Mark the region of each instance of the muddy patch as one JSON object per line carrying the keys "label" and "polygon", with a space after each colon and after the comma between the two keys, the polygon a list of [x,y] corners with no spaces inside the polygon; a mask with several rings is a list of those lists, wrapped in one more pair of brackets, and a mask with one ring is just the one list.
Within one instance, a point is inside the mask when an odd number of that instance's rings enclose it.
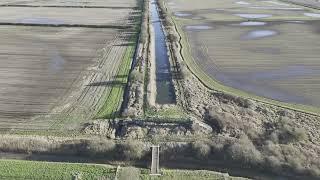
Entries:
{"label": "muddy patch", "polygon": [[49,72],[55,74],[61,72],[63,70],[65,62],[65,60],[61,55],[59,52],[59,50],[54,46],[49,46],[49,45],[47,46],[48,54],[47,52],[49,59],[50,57],[49,66]]}
{"label": "muddy patch", "polygon": [[270,17],[273,15],[269,14],[233,14],[239,17],[251,19],[257,19]]}
{"label": "muddy patch", "polygon": [[251,40],[265,38],[274,36],[278,34],[278,32],[273,30],[252,30],[254,31],[249,31],[249,32],[241,36],[241,39],[244,40]]}

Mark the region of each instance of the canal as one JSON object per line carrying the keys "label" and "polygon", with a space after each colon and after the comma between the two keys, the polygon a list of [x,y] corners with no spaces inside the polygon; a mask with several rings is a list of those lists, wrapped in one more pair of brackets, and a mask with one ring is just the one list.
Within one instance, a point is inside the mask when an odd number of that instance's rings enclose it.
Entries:
{"label": "canal", "polygon": [[159,104],[172,104],[176,101],[174,89],[172,81],[172,77],[170,69],[170,64],[167,47],[165,35],[162,27],[162,23],[161,23],[157,5],[156,0],[152,0],[151,2],[150,9],[152,26],[154,31],[154,36],[153,40],[155,44],[155,56],[156,78],[156,93],[157,91],[156,99],[156,103]]}

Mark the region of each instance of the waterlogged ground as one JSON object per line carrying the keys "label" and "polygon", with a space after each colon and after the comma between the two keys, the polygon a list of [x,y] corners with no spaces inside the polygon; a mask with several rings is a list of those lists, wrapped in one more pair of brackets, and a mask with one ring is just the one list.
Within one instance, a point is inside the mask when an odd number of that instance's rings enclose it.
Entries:
{"label": "waterlogged ground", "polygon": [[[1,62],[0,71],[1,76],[0,81],[0,119],[1,128],[16,127],[20,121],[25,128],[29,125],[25,122],[31,122],[30,118],[38,115],[47,114],[69,94],[71,89],[75,86],[82,71],[84,71],[95,62],[95,57],[98,49],[103,48],[105,43],[111,40],[112,36],[102,39],[99,37],[109,34],[115,34],[115,30],[110,29],[78,28],[31,27],[0,26],[1,39],[0,62]],[[49,126],[49,122],[43,122],[43,126]],[[42,128],[42,123],[38,123],[38,128]]]}
{"label": "waterlogged ground", "polygon": [[261,96],[286,102],[320,106],[320,11],[278,1],[262,1],[250,0],[246,1],[228,0],[224,1],[214,0],[202,0],[201,3],[192,3],[192,0],[168,0],[167,4],[189,40],[192,56],[200,68],[212,78],[217,80],[228,86],[243,90]]}
{"label": "waterlogged ground", "polygon": [[[130,68],[127,63],[122,64],[124,57],[130,58],[133,53],[133,43],[131,39],[135,32],[131,29],[116,28],[122,26],[133,26],[135,17],[139,15],[139,10],[135,9],[138,1],[128,0],[118,3],[113,0],[70,1],[50,0],[46,1],[30,0],[13,0],[0,2],[0,86],[0,131],[31,130],[57,130],[66,129],[70,130],[78,128],[81,122],[97,116],[105,103],[110,113],[116,112],[120,106],[122,98],[122,90],[126,84],[121,82],[126,76],[125,71]],[[66,27],[54,27],[60,24],[69,25]],[[120,65],[123,73],[118,75]],[[91,5],[95,8],[81,7]],[[114,99],[106,101],[110,96]]]}

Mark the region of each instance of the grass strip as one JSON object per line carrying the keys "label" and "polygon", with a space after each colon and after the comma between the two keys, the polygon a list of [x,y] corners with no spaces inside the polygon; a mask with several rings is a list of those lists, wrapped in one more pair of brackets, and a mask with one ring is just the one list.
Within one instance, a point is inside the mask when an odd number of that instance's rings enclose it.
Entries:
{"label": "grass strip", "polygon": [[15,179],[35,179],[58,180],[73,179],[77,176],[83,180],[100,179],[114,179],[116,170],[116,168],[102,165],[75,164],[69,163],[38,162],[34,161],[9,160],[0,160],[0,179],[8,179],[6,180]]}
{"label": "grass strip", "polygon": [[[126,49],[126,50],[122,59],[122,63],[121,63],[116,77],[114,80],[115,84],[112,88],[103,105],[99,111],[97,115],[97,118],[113,118],[118,116],[120,112],[121,103],[123,100],[123,96],[125,88],[125,86],[128,82],[128,78],[135,49],[135,44],[131,45],[129,45]],[[136,36],[132,38],[136,40]]]}
{"label": "grass strip", "polygon": [[150,176],[148,171],[141,171],[140,179],[143,180],[223,180],[228,179],[232,180],[241,179],[245,179],[247,178],[234,177],[227,175],[229,174],[211,171],[203,170],[174,170],[162,169],[161,172],[162,176]]}

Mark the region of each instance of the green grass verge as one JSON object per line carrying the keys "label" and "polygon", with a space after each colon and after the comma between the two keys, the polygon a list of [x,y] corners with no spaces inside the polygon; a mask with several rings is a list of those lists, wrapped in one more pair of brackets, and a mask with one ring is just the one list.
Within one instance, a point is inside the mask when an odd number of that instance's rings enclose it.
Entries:
{"label": "green grass verge", "polygon": [[176,121],[182,121],[180,120],[185,119],[188,117],[184,111],[183,109],[178,106],[169,106],[171,107],[166,107],[162,109],[156,111],[156,110],[150,107],[148,107],[145,111],[145,118],[153,118],[153,117],[165,119],[176,119]]}
{"label": "green grass verge", "polygon": [[[139,34],[141,31],[142,15],[138,16],[135,16],[133,21],[137,23],[134,26],[134,32],[135,32],[130,38],[129,42],[135,42],[133,43],[128,43],[128,45],[124,54],[121,60],[122,61],[119,67],[116,77],[113,81],[117,84],[112,87],[112,88],[107,97],[105,100],[105,102],[101,108],[98,112],[96,116],[96,118],[115,118],[121,116],[121,107],[123,100],[123,96],[125,92],[126,86],[128,82],[128,79],[132,64],[136,47]],[[144,3],[142,2],[138,1],[140,2],[138,3]]]}
{"label": "green grass verge", "polygon": [[225,174],[217,172],[212,171],[200,170],[193,171],[191,170],[168,170],[164,169],[162,170],[161,171],[162,175],[160,176],[150,176],[148,171],[141,171],[140,179],[143,180],[223,180],[228,179],[232,180],[239,179],[246,179],[244,178],[240,178],[228,176],[228,174]]}
{"label": "green grass verge", "polygon": [[[113,118],[119,116],[119,114],[121,106],[123,100],[123,96],[125,89],[125,87],[128,82],[128,78],[131,67],[131,65],[135,50],[135,44],[129,44],[127,48],[124,55],[123,54],[122,62],[120,65],[117,75],[114,81],[117,85],[114,85],[111,90],[109,94],[105,100],[105,102],[102,107],[99,111],[97,115],[97,118]],[[135,37],[132,37],[133,41],[137,40],[136,39],[136,35]]]}
{"label": "green grass verge", "polygon": [[[233,95],[256,100],[264,103],[281,107],[311,114],[318,115],[320,114],[320,108],[312,106],[305,105],[299,104],[294,104],[282,102],[275,100],[266,98],[245,92],[222,84],[216,80],[207,75],[197,64],[193,58],[189,41],[187,36],[182,29],[182,24],[180,24],[178,19],[170,15],[170,18],[174,24],[176,31],[180,34],[181,38],[182,54],[183,58],[189,69],[204,85],[211,89],[224,92]],[[173,14],[170,12],[166,14]],[[167,7],[167,11],[169,11]],[[166,8],[166,3],[165,6]]]}
{"label": "green grass verge", "polygon": [[35,179],[44,180],[42,179],[51,180],[49,179],[56,180],[72,180],[78,174],[82,180],[101,179],[114,179],[116,171],[116,168],[111,166],[93,165],[81,164],[61,163],[57,163],[39,162],[31,161],[9,160],[0,160],[0,179],[4,179],[8,180],[15,179]]}
{"label": "green grass verge", "polygon": [[[52,180],[73,180],[77,175],[81,180],[112,179],[116,179],[116,174],[117,168],[115,166],[107,165],[86,164],[76,163],[64,163],[31,161],[17,160],[0,160],[0,179],[12,180],[15,179]],[[125,167],[121,167],[119,172],[117,176],[119,180],[126,179],[139,180],[210,180],[222,180],[226,177],[229,179],[245,179],[243,178],[233,177],[226,174],[213,171],[201,170],[183,170],[165,169],[161,169],[161,176],[150,176],[150,170],[143,168]]]}

